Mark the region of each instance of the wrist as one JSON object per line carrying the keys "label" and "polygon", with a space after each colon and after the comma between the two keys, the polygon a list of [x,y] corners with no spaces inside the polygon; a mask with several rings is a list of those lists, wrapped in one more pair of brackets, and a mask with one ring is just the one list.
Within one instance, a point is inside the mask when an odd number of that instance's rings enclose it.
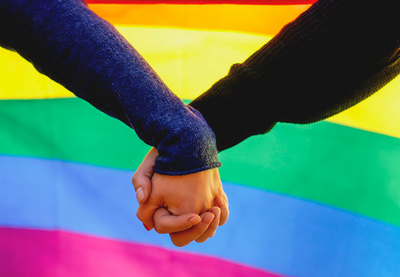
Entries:
{"label": "wrist", "polygon": [[199,111],[192,107],[187,106],[188,111],[188,115],[177,122],[173,129],[157,147],[159,154],[156,159],[154,171],[160,174],[169,175],[186,175],[222,166],[218,159],[218,154],[215,135],[213,131]]}

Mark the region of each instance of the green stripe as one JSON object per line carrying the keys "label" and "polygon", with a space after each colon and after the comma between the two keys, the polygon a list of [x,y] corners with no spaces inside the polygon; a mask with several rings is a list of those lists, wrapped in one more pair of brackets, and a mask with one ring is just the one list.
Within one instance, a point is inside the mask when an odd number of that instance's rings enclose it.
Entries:
{"label": "green stripe", "polygon": [[221,172],[223,179],[264,189],[321,202],[395,224],[400,225],[400,139],[326,122],[307,125],[279,124],[267,135],[253,137],[233,148],[221,153],[221,158],[223,165]]}
{"label": "green stripe", "polygon": [[125,169],[132,169],[137,168],[145,154],[149,151],[150,147],[143,143],[136,135],[134,131],[119,121],[112,118],[97,110],[82,100],[75,98],[67,98],[63,99],[29,100],[6,100],[0,101],[0,153],[14,155],[30,156],[64,160]]}
{"label": "green stripe", "polygon": [[[345,209],[398,225],[400,225],[400,140],[395,138],[329,123],[324,122],[310,125],[297,125],[281,124],[277,126],[267,135],[253,137],[233,148],[221,153],[222,168],[221,173],[223,180],[304,198]],[[139,140],[133,131],[121,123],[99,112],[80,99],[52,99],[50,100],[0,101],[0,154],[29,156],[58,159],[124,169],[136,169],[149,147]]]}

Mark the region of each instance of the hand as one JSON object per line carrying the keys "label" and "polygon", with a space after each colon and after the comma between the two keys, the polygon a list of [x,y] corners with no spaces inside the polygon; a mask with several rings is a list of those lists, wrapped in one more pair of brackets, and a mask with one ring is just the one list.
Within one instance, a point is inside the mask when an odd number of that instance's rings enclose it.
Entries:
{"label": "hand", "polygon": [[202,242],[213,236],[218,225],[224,225],[228,218],[229,214],[227,197],[222,188],[222,184],[219,177],[218,169],[213,169],[193,174],[178,176],[161,175],[153,172],[153,168],[155,159],[158,154],[157,150],[153,148],[147,155],[133,177],[132,181],[135,187],[137,198],[140,205],[137,214],[138,218],[144,223],[145,227],[149,230],[154,227],[157,232],[162,233],[170,233],[171,239],[176,246],[182,246],[187,244],[194,240],[198,242]]}

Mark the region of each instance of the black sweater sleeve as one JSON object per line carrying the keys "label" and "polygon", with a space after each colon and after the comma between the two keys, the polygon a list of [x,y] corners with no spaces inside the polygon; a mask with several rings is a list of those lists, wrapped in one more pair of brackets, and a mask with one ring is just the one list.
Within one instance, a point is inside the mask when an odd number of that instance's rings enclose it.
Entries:
{"label": "black sweater sleeve", "polygon": [[346,0],[320,0],[295,20],[283,28],[278,35],[242,63],[233,65],[228,75],[216,83],[207,91],[190,104],[201,112],[213,130],[217,138],[217,146],[219,151],[229,148],[250,136],[268,132],[277,122],[308,123],[319,121],[349,108],[377,91],[400,73],[400,30],[399,1],[395,0],[376,1]]}

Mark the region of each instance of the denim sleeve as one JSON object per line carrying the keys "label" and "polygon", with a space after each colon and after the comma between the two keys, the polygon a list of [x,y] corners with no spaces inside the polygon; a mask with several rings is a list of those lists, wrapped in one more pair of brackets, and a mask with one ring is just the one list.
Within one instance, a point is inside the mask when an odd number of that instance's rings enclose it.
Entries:
{"label": "denim sleeve", "polygon": [[17,52],[34,65],[36,69],[62,85],[79,97],[87,101],[100,110],[111,116],[120,120],[135,130],[139,137],[146,143],[157,148],[159,153],[154,170],[159,173],[170,175],[183,175],[202,171],[220,166],[214,133],[201,114],[195,109],[186,105],[172,93],[135,49],[119,34],[115,28],[89,10],[83,0],[0,0],[0,45]]}

